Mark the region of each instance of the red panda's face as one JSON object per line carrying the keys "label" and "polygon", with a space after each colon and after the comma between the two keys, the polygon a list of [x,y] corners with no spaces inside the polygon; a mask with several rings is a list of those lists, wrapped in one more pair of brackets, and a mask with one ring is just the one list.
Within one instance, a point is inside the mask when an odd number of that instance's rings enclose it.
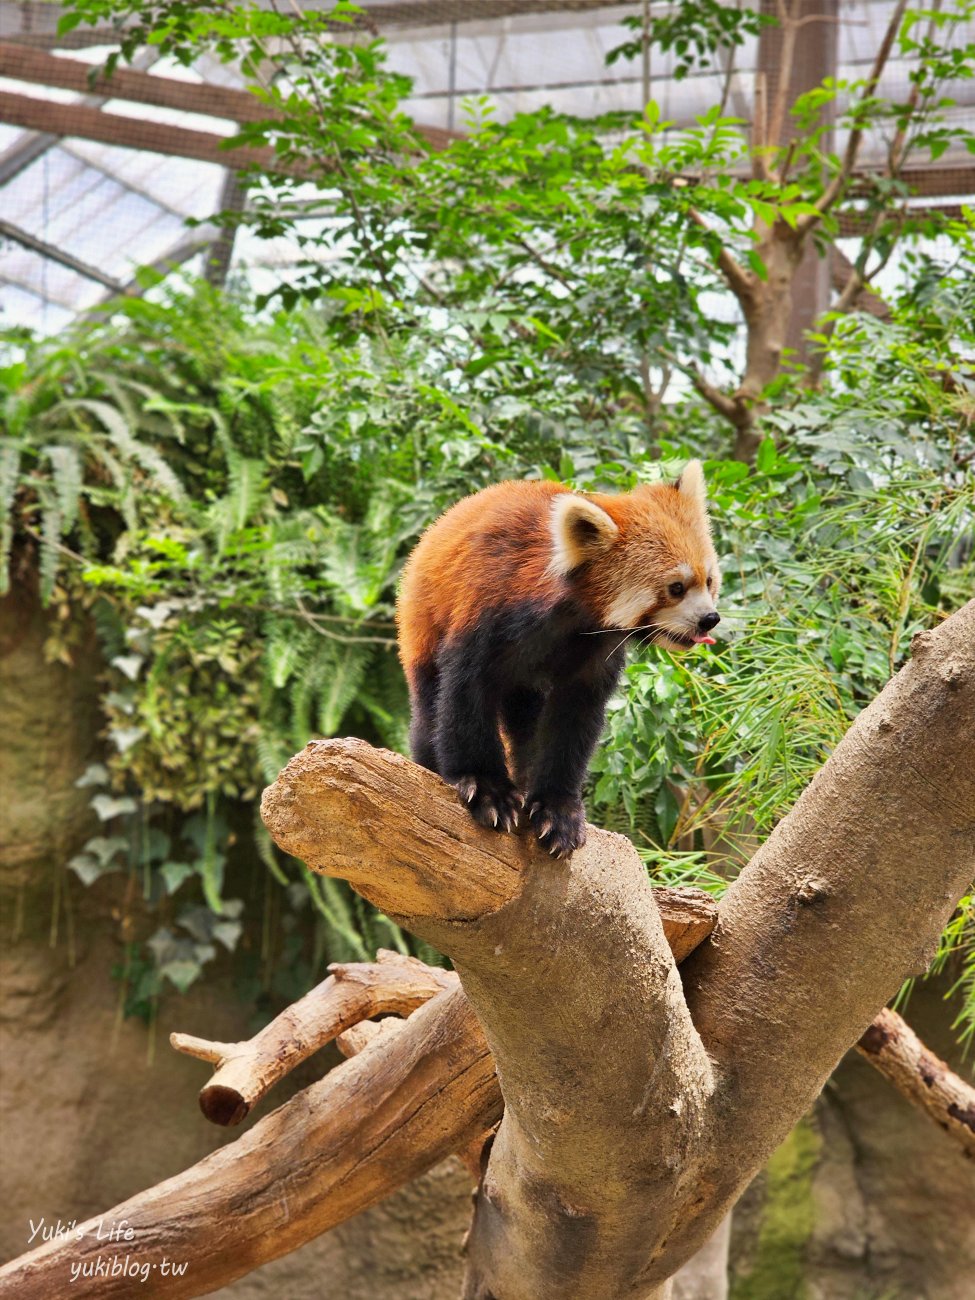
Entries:
{"label": "red panda's face", "polygon": [[646,641],[679,651],[700,643],[714,643],[710,633],[719,620],[715,605],[722,581],[711,539],[700,462],[691,461],[676,484],[657,484],[615,497],[599,495],[587,498],[568,495],[556,498],[555,559],[565,573],[575,572],[604,627],[642,632]]}

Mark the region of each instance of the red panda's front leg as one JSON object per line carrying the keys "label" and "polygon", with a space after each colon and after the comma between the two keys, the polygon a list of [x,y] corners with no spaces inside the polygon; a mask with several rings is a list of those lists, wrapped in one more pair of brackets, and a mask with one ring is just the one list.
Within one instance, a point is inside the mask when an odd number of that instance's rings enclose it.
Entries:
{"label": "red panda's front leg", "polygon": [[439,774],[456,787],[461,798],[475,819],[484,827],[510,832],[517,826],[524,799],[508,776],[498,725],[499,702],[491,683],[489,647],[486,635],[475,632],[458,643],[441,649],[438,659],[439,676],[434,744]]}
{"label": "red panda's front leg", "polygon": [[536,738],[536,752],[526,804],[529,819],[541,845],[555,857],[564,858],[583,845],[586,839],[586,815],[582,800],[582,788],[591,756],[603,728],[606,702],[615,684],[622,661],[622,654],[613,657],[596,677],[581,677],[556,686],[548,697]]}

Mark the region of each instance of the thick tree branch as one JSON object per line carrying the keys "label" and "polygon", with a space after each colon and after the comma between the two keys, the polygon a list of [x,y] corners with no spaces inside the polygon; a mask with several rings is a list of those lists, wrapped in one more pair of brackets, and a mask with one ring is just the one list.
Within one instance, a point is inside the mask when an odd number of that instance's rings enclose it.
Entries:
{"label": "thick tree branch", "polygon": [[955,1138],[968,1158],[975,1159],[975,1088],[957,1075],[921,1041],[907,1023],[894,1011],[885,1008],[874,1020],[858,1041],[857,1050],[896,1087],[903,1096],[928,1114],[943,1129]]}
{"label": "thick tree branch", "polygon": [[766,131],[766,145],[774,149],[781,148],[789,95],[792,83],[796,39],[798,31],[797,12],[798,2],[791,11],[783,0],[776,5],[781,41],[776,78],[776,89]]}
{"label": "thick tree branch", "polygon": [[[975,872],[975,767],[957,761],[975,727],[975,601],[934,631],[914,638],[914,659],[860,717],[794,808],[727,893],[713,938],[688,958],[682,987],[643,868],[624,839],[598,831],[568,863],[556,865],[530,841],[478,829],[437,777],[353,742],[322,742],[298,754],[264,800],[265,815],[275,837],[323,869],[348,876],[390,913],[394,901],[415,900],[426,910],[398,915],[453,956],[497,1061],[506,1109],[483,1174],[469,1246],[468,1296],[526,1300],[644,1300],[665,1295],[666,1281],[703,1242],[903,977],[925,965],[945,920]],[[147,1260],[191,1259],[193,1276],[164,1282],[158,1273],[145,1294],[198,1295],[301,1243],[485,1132],[500,1113],[496,1080],[475,1020],[459,991],[442,993],[333,1073],[190,1171],[112,1211],[131,1220]],[[68,1246],[51,1243],[0,1271],[0,1293],[34,1298],[64,1292],[69,1263],[96,1257],[102,1244],[84,1239]],[[71,1288],[73,1294],[127,1294],[100,1279]]]}
{"label": "thick tree branch", "polygon": [[[600,833],[557,874],[524,842],[469,829],[476,843],[494,840],[497,855],[523,854],[519,889],[506,905],[475,915],[441,907],[402,919],[453,956],[497,1060],[507,1105],[483,1182],[470,1243],[469,1297],[644,1296],[654,1293],[710,1234],[744,1186],[813,1100],[832,1068],[910,971],[917,969],[975,870],[975,770],[954,761],[975,725],[975,601],[937,630],[915,639],[915,658],[858,720],[821,773],[725,897],[715,938],[692,955],[685,984],[708,1055],[704,1056],[665,958],[641,873],[622,842]],[[310,787],[308,751],[281,779],[291,822],[298,806],[322,810],[328,791]],[[318,862],[342,852],[340,825],[327,829],[316,811]],[[386,912],[394,911],[379,872],[358,861],[359,878]],[[430,819],[420,788],[401,833],[413,839]],[[266,800],[265,813],[276,838],[275,794]],[[462,856],[455,881],[469,876]]]}
{"label": "thick tree branch", "polygon": [[[975,600],[935,629],[914,636],[911,660],[863,712],[793,808],[722,898],[714,938],[690,958],[683,974],[694,1019],[718,1074],[708,1182],[714,1181],[714,1204],[729,1204],[811,1104],[832,1068],[908,976],[925,971],[953,907],[975,878],[975,765],[958,757],[967,754],[975,727]],[[691,1229],[677,1252],[692,1254],[704,1237]]]}
{"label": "thick tree branch", "polygon": [[[109,1284],[100,1273],[74,1277],[106,1252],[105,1239],[97,1237],[98,1225],[126,1223],[135,1233],[140,1261],[152,1269],[138,1293],[145,1296],[193,1296],[212,1290],[297,1247],[393,1192],[450,1153],[458,1154],[476,1180],[481,1177],[484,1148],[504,1107],[493,1062],[476,1019],[454,975],[395,954],[381,954],[376,963],[343,966],[341,980],[328,979],[245,1044],[221,1044],[180,1035],[179,1049],[215,1064],[230,1055],[231,1083],[237,1095],[255,1102],[259,1088],[277,1081],[267,1075],[268,1054],[275,1043],[291,1069],[353,1012],[344,1012],[336,984],[361,988],[350,1002],[355,1009],[398,1001],[405,1008],[425,993],[437,1000],[423,1016],[418,1011],[408,1020],[361,1021],[338,1034],[335,1042],[348,1058],[373,1051],[354,1073],[338,1069],[284,1105],[236,1141],[173,1179],[139,1194],[81,1226],[80,1241],[71,1236],[27,1254],[0,1269],[0,1294],[31,1300],[69,1291],[75,1297],[127,1296],[130,1279]],[[654,891],[674,958],[679,961],[709,934],[716,920],[716,904],[699,890],[680,888]],[[190,1261],[186,1275],[162,1274],[164,1261]],[[281,1233],[281,1189],[285,1189],[289,1231]],[[378,757],[368,746],[358,745],[364,756]],[[440,803],[453,809],[453,792]],[[313,787],[304,792],[315,802]]]}
{"label": "thick tree branch", "polygon": [[[75,1234],[48,1243],[0,1268],[0,1296],[25,1300],[47,1300],[56,1296],[128,1300],[132,1296],[190,1297],[208,1293],[299,1246],[378,1201],[458,1149],[468,1146],[500,1117],[501,1101],[493,1062],[475,1017],[460,988],[440,993],[412,1015],[392,1038],[387,1034],[254,1125],[249,1131],[182,1173],[81,1224]],[[105,1273],[106,1261],[129,1252],[147,1272],[146,1280]],[[134,1233],[126,1242],[105,1240],[118,1224]],[[187,1264],[180,1277],[162,1265]]]}
{"label": "thick tree branch", "polygon": [[[391,1013],[406,1016],[441,991],[458,987],[456,973],[429,966],[411,957],[381,949],[373,963],[335,964],[329,968],[333,974],[296,1003],[289,1006],[250,1040],[227,1044],[176,1033],[170,1035],[173,1049],[213,1064],[217,1070],[199,1095],[201,1112],[214,1123],[229,1126],[238,1125],[274,1085],[333,1038],[348,1055],[356,1054],[379,1028],[370,1017]],[[680,961],[708,936],[716,921],[716,903],[700,890],[679,887],[654,891],[667,940],[676,961]],[[398,1021],[384,1021],[384,1025],[394,1028]]]}

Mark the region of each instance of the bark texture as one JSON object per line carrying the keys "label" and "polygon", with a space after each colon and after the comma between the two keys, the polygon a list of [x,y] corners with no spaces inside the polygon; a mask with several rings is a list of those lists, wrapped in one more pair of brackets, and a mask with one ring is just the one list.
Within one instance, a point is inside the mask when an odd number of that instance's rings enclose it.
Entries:
{"label": "bark texture", "polygon": [[[925,965],[944,922],[975,873],[975,767],[957,761],[975,727],[975,607],[974,601],[940,627],[915,639],[915,658],[862,715],[799,802],[723,899],[714,935],[688,958],[683,988],[640,862],[624,839],[598,831],[567,864],[556,864],[532,842],[478,829],[437,777],[355,742],[322,742],[296,757],[265,797],[265,818],[278,841],[322,869],[353,880],[361,891],[452,955],[496,1061],[506,1110],[486,1164],[470,1236],[466,1296],[503,1300],[648,1300],[669,1294],[669,1279],[715,1230],[731,1204],[808,1106],[833,1067],[907,975]],[[339,1070],[187,1174],[135,1199],[145,1248],[194,1259],[193,1280],[152,1294],[200,1294],[328,1227],[338,1204],[352,1213],[392,1185],[490,1126],[499,1113],[488,1052],[461,991],[440,993],[391,1036],[381,1035]],[[65,1255],[52,1245],[0,1273],[0,1294],[46,1296],[62,1289]],[[464,1112],[469,1128],[444,1133],[444,1118]],[[445,1096],[444,1079],[465,1099]]]}
{"label": "bark texture", "polygon": [[[443,992],[415,1013],[396,1037],[396,1051],[387,1051],[382,1039],[255,1124],[247,1133],[182,1173],[79,1225],[80,1237],[52,1241],[0,1269],[0,1295],[25,1300],[49,1300],[51,1296],[131,1297],[136,1291],[132,1277],[104,1275],[97,1263],[128,1252],[147,1270],[146,1282],[138,1281],[138,1295],[195,1296],[208,1293],[288,1252],[379,1200],[430,1167],[498,1120],[500,1104],[493,1063],[478,1025],[460,989]],[[132,1240],[110,1243],[104,1234],[124,1221]],[[181,1277],[162,1272],[163,1263],[189,1262]]]}
{"label": "bark texture", "polygon": [[[337,1034],[342,1054],[357,1057],[357,1068],[335,1071],[255,1125],[243,1138],[172,1178],[79,1225],[80,1237],[63,1237],[0,1268],[0,1294],[42,1298],[70,1287],[73,1297],[130,1295],[131,1278],[104,1276],[97,1262],[115,1256],[118,1244],[106,1243],[104,1225],[125,1224],[132,1232],[139,1265],[150,1270],[139,1286],[140,1295],[190,1296],[209,1292],[287,1253],[385,1197],[456,1150],[478,1180],[486,1139],[499,1119],[503,1104],[494,1066],[476,1018],[454,975],[388,952],[372,963],[336,967],[336,974],[248,1041],[229,1045],[176,1034],[180,1050],[218,1064],[219,1088],[231,1090],[237,1099],[215,1106],[219,1123],[233,1115],[235,1106],[297,1065],[313,1041],[321,1045],[356,1013],[391,1008],[394,1002],[406,1011],[433,997],[428,1013],[402,1021],[362,1022]],[[679,953],[708,933],[716,918],[716,906],[694,889],[664,891],[665,930]],[[186,1274],[162,1273],[161,1265],[174,1260],[191,1262]],[[268,1073],[271,1048],[281,1052],[284,1069]]]}
{"label": "bark texture", "polygon": [[[542,861],[530,844],[470,828],[481,864],[493,857],[514,869],[521,886],[502,907],[465,911],[466,854],[455,863],[453,885],[402,920],[453,956],[497,1061],[506,1108],[479,1195],[470,1242],[467,1296],[523,1298],[650,1296],[704,1242],[748,1182],[814,1099],[831,1070],[907,975],[925,968],[941,928],[975,873],[975,769],[955,761],[975,726],[975,607],[974,601],[940,627],[915,638],[913,659],[864,712],[801,799],[724,898],[713,938],[689,959],[684,1003],[636,860],[620,838],[597,832],[564,869]],[[314,816],[315,861],[333,872],[345,854],[327,806],[349,806],[349,747],[322,745],[293,761],[264,802],[268,825],[285,848],[308,839],[308,817]],[[398,831],[407,842],[423,840],[437,786],[421,775],[412,777],[413,806],[400,811]],[[398,878],[387,894],[382,877],[359,857],[354,869],[381,907],[403,893]],[[435,864],[429,878],[441,883],[444,871]]]}
{"label": "bark texture", "polygon": [[968,1159],[975,1159],[975,1088],[952,1071],[947,1064],[926,1047],[906,1022],[895,1012],[884,1008],[861,1037],[857,1046],[862,1055],[883,1074],[906,1097],[932,1117],[936,1123],[955,1138]]}
{"label": "bark texture", "polygon": [[272,1087],[318,1049],[362,1021],[383,1013],[409,1014],[439,992],[457,987],[457,976],[397,953],[380,950],[376,962],[331,966],[331,976],[274,1019],[252,1039],[237,1043],[218,1043],[179,1033],[170,1034],[171,1045],[178,1051],[211,1062],[217,1069],[199,1097],[202,1113],[215,1124],[237,1126]]}
{"label": "bark texture", "polygon": [[[731,1203],[815,1098],[833,1067],[908,976],[923,973],[933,956],[940,931],[975,875],[975,765],[960,760],[975,725],[975,604],[973,600],[938,628],[914,637],[912,659],[858,718],[837,749],[722,900],[712,939],[689,959],[684,975],[689,1005],[720,1079],[713,1112],[711,1180],[716,1200]],[[681,1235],[689,1252],[701,1242],[690,1226]]]}

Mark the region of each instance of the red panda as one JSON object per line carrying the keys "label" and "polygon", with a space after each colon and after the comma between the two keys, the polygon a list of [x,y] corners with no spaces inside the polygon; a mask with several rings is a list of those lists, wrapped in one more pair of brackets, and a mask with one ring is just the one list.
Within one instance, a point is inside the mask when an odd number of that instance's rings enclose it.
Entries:
{"label": "red panda", "polygon": [[677,482],[646,485],[626,494],[578,493],[554,482],[504,481],[457,502],[424,533],[405,565],[397,606],[399,648],[411,698],[410,744],[414,760],[452,783],[480,825],[512,831],[524,811],[540,843],[555,856],[564,858],[585,842],[585,816],[580,793],[589,761],[602,729],[606,702],[624,665],[624,642],[635,636],[677,651],[713,641],[720,575],[710,533],[701,463],[692,459]]}

